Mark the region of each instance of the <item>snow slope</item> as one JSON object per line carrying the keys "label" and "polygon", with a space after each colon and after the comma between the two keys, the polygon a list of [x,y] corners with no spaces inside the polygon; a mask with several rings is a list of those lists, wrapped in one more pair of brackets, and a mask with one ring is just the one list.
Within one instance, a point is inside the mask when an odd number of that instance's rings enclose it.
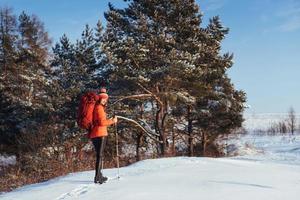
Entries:
{"label": "snow slope", "polygon": [[[26,186],[0,196],[0,200],[14,200],[18,199],[27,200],[41,199],[45,200],[49,199],[58,200],[76,199],[93,200],[97,199],[106,200],[147,200],[160,199],[165,200],[170,199],[175,200],[179,199],[232,200],[266,200],[299,199],[300,191],[300,165],[291,165],[250,161],[225,158],[193,158],[179,157],[177,158],[168,158],[142,161],[127,167],[121,168],[121,180],[115,178],[102,185],[92,183],[93,177],[93,171],[84,172],[71,174],[42,183]],[[116,169],[105,169],[104,174],[109,177],[116,177]]]}
{"label": "snow slope", "polygon": [[0,200],[62,200],[75,199],[94,200],[98,199],[105,200],[169,200],[167,199],[178,200],[184,199],[191,200],[195,199],[214,200],[298,200],[300,196],[300,135],[271,136],[250,134],[246,135],[241,135],[238,138],[234,137],[226,141],[228,145],[227,154],[234,157],[222,158],[189,158],[185,157],[169,158],[150,160],[145,160],[120,169],[121,175],[120,181],[116,177],[117,169],[105,169],[103,174],[111,178],[108,182],[102,185],[93,184],[94,171],[89,171],[71,174],[42,183],[25,186],[11,192],[0,195]]}

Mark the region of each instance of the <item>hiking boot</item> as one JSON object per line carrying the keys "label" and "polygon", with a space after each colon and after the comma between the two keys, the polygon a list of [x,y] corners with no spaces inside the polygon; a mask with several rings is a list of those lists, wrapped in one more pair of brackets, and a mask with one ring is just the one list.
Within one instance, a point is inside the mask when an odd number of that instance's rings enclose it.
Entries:
{"label": "hiking boot", "polygon": [[94,177],[94,183],[100,183],[101,184],[107,181],[109,179],[101,174],[99,175]]}
{"label": "hiking boot", "polygon": [[100,184],[104,183],[109,179],[101,174],[100,179],[99,177],[99,182]]}

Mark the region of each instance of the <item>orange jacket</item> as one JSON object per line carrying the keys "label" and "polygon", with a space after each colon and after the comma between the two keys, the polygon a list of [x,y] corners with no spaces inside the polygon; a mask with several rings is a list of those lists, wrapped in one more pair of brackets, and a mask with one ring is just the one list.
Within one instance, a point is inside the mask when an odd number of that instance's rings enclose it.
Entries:
{"label": "orange jacket", "polygon": [[100,104],[96,104],[94,109],[93,116],[93,127],[89,136],[91,138],[107,136],[108,135],[107,130],[107,126],[109,126],[113,124],[114,123],[112,119],[108,119],[106,118],[106,114],[104,106]]}

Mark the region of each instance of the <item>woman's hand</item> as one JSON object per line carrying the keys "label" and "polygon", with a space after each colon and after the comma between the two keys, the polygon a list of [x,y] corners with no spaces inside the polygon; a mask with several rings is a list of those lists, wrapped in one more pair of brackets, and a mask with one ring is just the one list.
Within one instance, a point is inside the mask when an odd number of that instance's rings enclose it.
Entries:
{"label": "woman's hand", "polygon": [[117,123],[118,120],[116,115],[112,120],[113,120],[113,123]]}

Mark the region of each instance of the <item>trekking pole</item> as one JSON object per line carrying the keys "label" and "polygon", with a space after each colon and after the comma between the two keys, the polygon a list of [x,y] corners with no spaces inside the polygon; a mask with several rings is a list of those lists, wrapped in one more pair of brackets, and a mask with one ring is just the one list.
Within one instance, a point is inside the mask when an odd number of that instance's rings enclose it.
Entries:
{"label": "trekking pole", "polygon": [[[117,123],[114,124],[115,130],[115,137],[116,149],[117,165],[118,170],[117,173],[117,178],[119,181],[120,177],[119,162],[119,153],[118,148],[119,150],[118,145],[118,134]],[[113,116],[116,117],[115,108],[113,105]]]}
{"label": "trekking pole", "polygon": [[118,173],[118,177],[117,175],[118,181],[120,179],[120,175],[119,164],[119,158],[118,143],[118,136],[117,123],[115,123],[115,130],[116,136],[115,134],[116,142],[116,152],[117,156],[116,154],[117,158],[117,163]]}

